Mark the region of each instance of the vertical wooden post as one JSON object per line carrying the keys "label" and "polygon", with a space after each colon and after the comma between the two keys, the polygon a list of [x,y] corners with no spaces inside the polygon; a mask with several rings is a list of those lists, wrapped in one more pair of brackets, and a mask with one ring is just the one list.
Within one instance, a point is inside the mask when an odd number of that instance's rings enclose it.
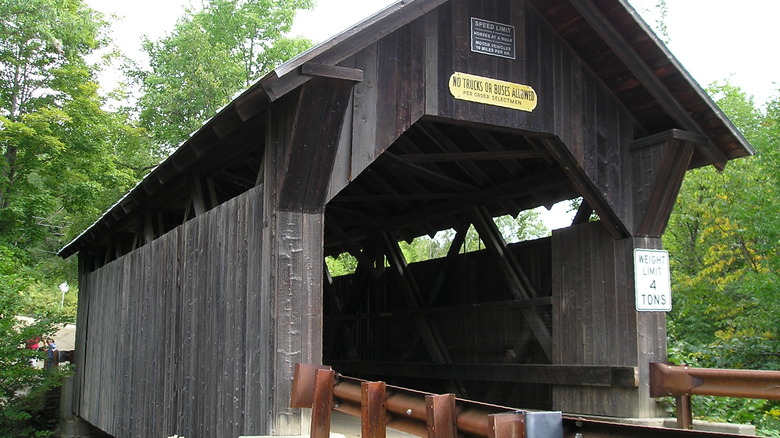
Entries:
{"label": "vertical wooden post", "polygon": [[691,399],[690,395],[684,395],[676,397],[676,405],[677,427],[681,429],[692,429],[692,412]]}
{"label": "vertical wooden post", "polygon": [[386,410],[385,406],[386,390],[386,383],[381,382],[361,382],[362,393],[361,400],[361,436],[364,438],[385,438],[386,434]]}
{"label": "vertical wooden post", "polygon": [[444,394],[442,395],[426,395],[426,406],[428,438],[457,438],[456,413],[455,394]]}
{"label": "vertical wooden post", "polygon": [[312,413],[310,434],[311,438],[328,438],[330,434],[331,417],[333,398],[334,376],[335,374],[333,370],[325,369],[317,369],[315,378],[314,398],[312,408]]}
{"label": "vertical wooden post", "polygon": [[521,413],[514,412],[510,413],[506,413],[489,415],[490,426],[488,438],[525,438],[525,416]]}
{"label": "vertical wooden post", "polygon": [[285,209],[280,208],[280,183],[284,177],[298,101],[294,94],[276,103],[274,113],[269,115],[267,121],[262,220],[261,251],[258,280],[260,288],[252,299],[259,303],[262,314],[257,316],[262,331],[253,335],[253,342],[271,342],[266,346],[269,358],[262,358],[259,363],[267,368],[271,379],[265,392],[270,404],[270,424],[267,430],[252,429],[252,434],[295,435],[305,434],[309,423],[309,413],[289,407],[295,363],[321,363],[322,335],[322,291],[324,215],[320,212],[305,213],[302,207]]}

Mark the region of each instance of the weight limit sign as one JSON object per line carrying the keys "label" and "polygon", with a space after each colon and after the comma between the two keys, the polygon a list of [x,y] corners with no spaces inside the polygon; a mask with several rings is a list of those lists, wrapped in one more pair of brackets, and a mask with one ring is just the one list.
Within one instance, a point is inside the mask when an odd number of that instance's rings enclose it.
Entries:
{"label": "weight limit sign", "polygon": [[663,250],[635,249],[634,254],[635,287],[636,295],[636,311],[670,311],[672,307],[671,299],[670,273],[668,252]]}

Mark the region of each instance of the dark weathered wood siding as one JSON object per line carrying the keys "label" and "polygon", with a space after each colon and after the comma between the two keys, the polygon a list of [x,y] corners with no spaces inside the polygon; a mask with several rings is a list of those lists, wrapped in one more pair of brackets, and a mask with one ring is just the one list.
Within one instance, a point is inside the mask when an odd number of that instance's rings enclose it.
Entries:
{"label": "dark weathered wood siding", "polygon": [[237,436],[241,434],[266,433],[272,377],[268,360],[272,352],[269,315],[273,297],[260,287],[262,212],[262,190],[255,189],[192,220],[151,243],[93,272],[82,274],[80,281],[77,370],[79,383],[77,414],[116,437],[145,436]]}
{"label": "dark weathered wood siding", "polygon": [[[371,163],[406,130],[422,117],[444,118],[457,123],[479,124],[558,137],[601,193],[610,208],[630,228],[631,222],[629,175],[626,171],[630,144],[639,128],[630,113],[560,36],[550,27],[533,7],[521,2],[506,2],[454,0],[443,5],[366,48],[341,64],[363,70],[365,80],[355,85],[350,108],[341,134],[342,142],[330,191],[332,197]],[[533,113],[453,99],[448,87],[450,75],[459,72],[528,85],[538,93],[539,104]],[[516,29],[516,56],[514,60],[472,53],[470,49],[470,16],[513,25]]]}
{"label": "dark weathered wood siding", "polygon": [[553,343],[555,364],[638,366],[640,388],[636,389],[556,386],[554,390],[554,406],[566,412],[576,412],[602,415],[632,417],[650,417],[663,414],[649,396],[647,366],[649,361],[666,361],[665,313],[661,312],[636,312],[635,307],[633,253],[634,248],[660,249],[660,240],[634,238],[612,240],[600,223],[588,223],[554,232],[552,238],[553,280]]}
{"label": "dark weathered wood siding", "polygon": [[[366,378],[384,380],[392,384],[439,393],[449,392],[455,379],[461,396],[512,406],[541,409],[552,409],[550,385],[534,383],[534,376],[520,384],[496,380],[490,375],[465,372],[453,379],[427,375],[425,365],[430,363],[461,364],[551,364],[539,343],[529,331],[523,308],[533,308],[548,329],[552,329],[550,238],[510,245],[508,249],[527,276],[536,296],[526,300],[517,300],[500,267],[502,262],[487,250],[465,253],[445,258],[410,264],[402,274],[392,267],[385,270],[376,278],[362,268],[352,275],[333,278],[333,283],[325,288],[325,311],[324,362],[345,373],[355,372]],[[392,373],[399,362],[422,364],[417,375],[405,372]],[[409,283],[420,295],[421,306],[410,298]],[[434,340],[421,338],[423,328],[434,333]],[[419,326],[422,319],[426,322],[424,327]],[[518,356],[508,360],[507,354]],[[526,337],[518,348],[518,341]],[[365,362],[366,366],[354,362]]]}

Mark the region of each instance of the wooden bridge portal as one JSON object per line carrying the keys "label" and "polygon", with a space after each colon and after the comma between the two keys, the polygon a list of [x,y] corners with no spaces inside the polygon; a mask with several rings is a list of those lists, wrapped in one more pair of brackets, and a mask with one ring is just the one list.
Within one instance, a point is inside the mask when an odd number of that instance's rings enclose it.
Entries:
{"label": "wooden bridge portal", "polygon": [[[306,433],[302,411],[287,407],[294,363],[328,363],[345,372],[436,392],[449,391],[486,402],[598,415],[640,417],[658,415],[647,386],[647,363],[666,358],[664,313],[634,310],[633,249],[657,248],[686,170],[708,164],[722,169],[729,160],[753,153],[749,145],[624,0],[416,0],[398,3],[276,69],[229,104],[87,230],[60,251],[64,258],[78,253],[80,275],[75,410],[85,420],[114,436],[226,436]],[[537,240],[508,245],[491,218],[579,198],[583,201],[572,226]],[[398,242],[451,229],[453,239],[447,257],[409,264]],[[326,269],[325,256],[349,253],[358,261],[354,274],[334,278]],[[485,250],[465,253],[460,249],[470,225],[478,232]]]}

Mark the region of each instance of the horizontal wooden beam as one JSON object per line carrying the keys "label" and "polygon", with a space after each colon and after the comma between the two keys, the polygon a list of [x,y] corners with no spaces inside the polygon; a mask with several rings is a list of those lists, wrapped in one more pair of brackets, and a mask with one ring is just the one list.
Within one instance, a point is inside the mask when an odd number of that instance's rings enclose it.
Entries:
{"label": "horizontal wooden beam", "polygon": [[569,187],[569,182],[561,170],[555,169],[545,173],[522,178],[482,190],[473,190],[463,194],[459,199],[445,201],[394,217],[385,219],[380,222],[385,228],[394,228],[400,225],[412,223],[417,220],[445,215],[450,215],[457,211],[461,211],[472,205],[484,205],[495,202],[516,198],[533,193],[541,193],[547,190],[553,190],[558,187]]}
{"label": "horizontal wooden beam", "polygon": [[544,150],[513,150],[511,151],[486,151],[472,152],[450,153],[412,154],[398,155],[403,159],[408,161],[417,163],[436,162],[480,161],[510,160],[518,159],[544,158],[552,156],[549,152]]}
{"label": "horizontal wooden beam", "polygon": [[569,386],[627,387],[638,387],[638,368],[626,366],[566,365],[536,364],[481,364],[467,363],[447,364],[396,362],[376,362],[325,360],[327,364],[342,373],[349,374],[378,375],[445,380],[453,380],[517,383],[533,383]]}
{"label": "horizontal wooden beam", "polygon": [[704,136],[697,133],[676,129],[672,129],[635,140],[629,144],[629,149],[632,151],[652,146],[672,140],[680,140],[698,145],[706,145],[709,140]]}
{"label": "horizontal wooden beam", "polygon": [[380,159],[386,159],[385,163],[390,169],[397,170],[412,176],[417,177],[453,190],[468,191],[466,192],[477,190],[476,186],[451,178],[447,175],[441,174],[409,162],[400,156],[389,152],[386,152],[382,154]]}
{"label": "horizontal wooden beam", "polygon": [[325,316],[324,319],[327,322],[339,320],[355,320],[389,318],[412,318],[421,316],[436,315],[456,315],[464,313],[473,314],[479,312],[492,312],[498,310],[514,309],[538,307],[551,306],[552,302],[552,297],[542,297],[524,300],[513,300],[450,306],[404,310],[400,310],[389,312],[380,312],[345,315],[337,315]]}
{"label": "horizontal wooden beam", "polygon": [[329,65],[307,62],[301,68],[301,73],[305,75],[319,77],[323,77],[346,80],[354,82],[361,82],[363,79],[363,70],[340,66]]}

